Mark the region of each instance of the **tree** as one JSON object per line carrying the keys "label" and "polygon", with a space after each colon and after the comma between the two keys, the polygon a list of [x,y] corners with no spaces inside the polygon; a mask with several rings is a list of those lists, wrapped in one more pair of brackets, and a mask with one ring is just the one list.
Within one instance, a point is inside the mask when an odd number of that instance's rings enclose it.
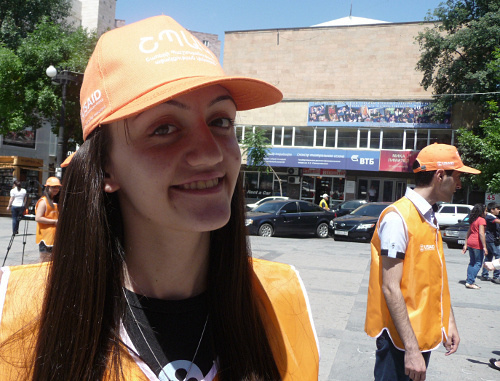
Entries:
{"label": "tree", "polygon": [[38,23],[45,19],[54,23],[59,23],[71,14],[71,0],[2,0],[0,3],[0,40],[4,46],[12,49],[16,49],[27,35],[35,30]]}
{"label": "tree", "polygon": [[[67,25],[55,23],[44,17],[36,26],[34,30],[21,39],[18,46],[14,49],[3,43],[0,46],[0,134],[4,134],[9,131],[20,131],[27,127],[39,128],[44,120],[48,120],[56,126],[59,119],[61,103],[61,86],[54,86],[44,72],[49,65],[78,72],[83,72],[96,43],[96,34],[89,34],[82,28],[73,29]],[[79,86],[68,85],[66,98],[65,141],[70,137],[76,138],[77,141],[81,141],[81,133],[79,111]]]}
{"label": "tree", "polygon": [[[463,158],[469,163],[482,171],[481,175],[472,177],[481,188],[493,193],[500,193],[500,108],[497,102],[493,101],[487,102],[489,114],[487,118],[483,120],[477,130],[469,130],[463,129],[459,130],[458,140],[460,145]],[[487,65],[495,73],[494,76],[500,84],[500,49],[497,49],[494,55],[495,59]]]}
{"label": "tree", "polygon": [[267,163],[266,158],[268,155],[270,150],[269,145],[269,140],[264,135],[264,130],[256,129],[255,132],[246,133],[242,144],[243,152],[247,157],[247,167],[261,171],[265,170],[268,174],[270,170],[278,181],[280,189],[280,196],[282,196],[282,181],[272,167]]}
{"label": "tree", "polygon": [[[416,37],[422,53],[417,65],[417,69],[423,72],[422,85],[426,90],[432,86],[434,94],[438,94],[434,108],[434,114],[441,118],[453,103],[465,100],[471,101],[480,107],[486,106],[486,101],[499,99],[498,94],[491,94],[498,91],[498,81],[495,77],[495,71],[488,65],[494,58],[494,53],[500,42],[500,0],[448,0],[439,5],[426,19],[437,22],[433,28],[427,28]],[[475,94],[466,97],[453,94]]]}

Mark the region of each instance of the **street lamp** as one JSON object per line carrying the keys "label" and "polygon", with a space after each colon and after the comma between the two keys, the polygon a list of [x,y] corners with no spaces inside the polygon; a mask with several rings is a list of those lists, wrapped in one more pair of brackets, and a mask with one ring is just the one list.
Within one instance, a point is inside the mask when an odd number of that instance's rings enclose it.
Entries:
{"label": "street lamp", "polygon": [[53,65],[50,65],[46,70],[46,74],[52,79],[52,83],[62,85],[62,99],[59,131],[58,136],[57,147],[56,164],[58,168],[63,161],[64,135],[65,109],[66,97],[66,87],[68,83],[74,83],[79,84],[82,80],[83,74],[74,72],[67,70],[63,70],[59,73]]}

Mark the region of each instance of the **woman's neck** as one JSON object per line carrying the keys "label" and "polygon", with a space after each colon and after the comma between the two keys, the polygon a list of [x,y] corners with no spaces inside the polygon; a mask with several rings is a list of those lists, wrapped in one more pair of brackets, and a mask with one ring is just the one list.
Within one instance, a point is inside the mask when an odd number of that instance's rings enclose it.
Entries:
{"label": "woman's neck", "polygon": [[162,232],[160,228],[143,225],[143,228],[135,226],[133,232],[125,232],[125,259],[128,275],[125,280],[125,287],[139,294],[162,299],[183,299],[197,295],[205,291],[208,269],[210,232],[202,233],[175,231]]}

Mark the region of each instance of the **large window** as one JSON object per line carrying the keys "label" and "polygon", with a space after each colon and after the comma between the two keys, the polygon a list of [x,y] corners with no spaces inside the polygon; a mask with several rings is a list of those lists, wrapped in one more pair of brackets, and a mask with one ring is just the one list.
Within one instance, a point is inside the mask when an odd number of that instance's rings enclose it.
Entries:
{"label": "large window", "polygon": [[283,144],[285,146],[292,146],[293,134],[293,127],[284,127],[284,131]]}
{"label": "large window", "polygon": [[349,128],[339,128],[338,131],[338,136],[337,147],[340,148],[356,148],[357,146],[357,129]]}
{"label": "large window", "polygon": [[417,132],[417,150],[420,150],[429,144],[428,141],[428,130],[426,129],[418,129]]}
{"label": "large window", "polygon": [[401,130],[384,129],[383,133],[382,148],[385,149],[397,149],[399,150],[403,148],[403,131]]}
{"label": "large window", "polygon": [[313,147],[314,139],[314,127],[296,127],[295,130],[295,146],[309,147]]}

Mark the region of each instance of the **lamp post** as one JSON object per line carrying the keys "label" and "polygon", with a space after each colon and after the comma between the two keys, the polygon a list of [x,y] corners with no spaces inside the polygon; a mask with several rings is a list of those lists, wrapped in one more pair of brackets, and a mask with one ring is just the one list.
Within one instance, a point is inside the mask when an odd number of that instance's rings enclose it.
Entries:
{"label": "lamp post", "polygon": [[60,120],[60,124],[57,143],[57,147],[56,164],[58,168],[63,161],[64,139],[65,110],[66,96],[66,87],[68,83],[74,83],[78,84],[81,83],[83,74],[74,72],[67,70],[63,70],[59,72],[57,70],[52,64],[46,70],[46,74],[51,78],[53,83],[62,85],[62,99]]}

